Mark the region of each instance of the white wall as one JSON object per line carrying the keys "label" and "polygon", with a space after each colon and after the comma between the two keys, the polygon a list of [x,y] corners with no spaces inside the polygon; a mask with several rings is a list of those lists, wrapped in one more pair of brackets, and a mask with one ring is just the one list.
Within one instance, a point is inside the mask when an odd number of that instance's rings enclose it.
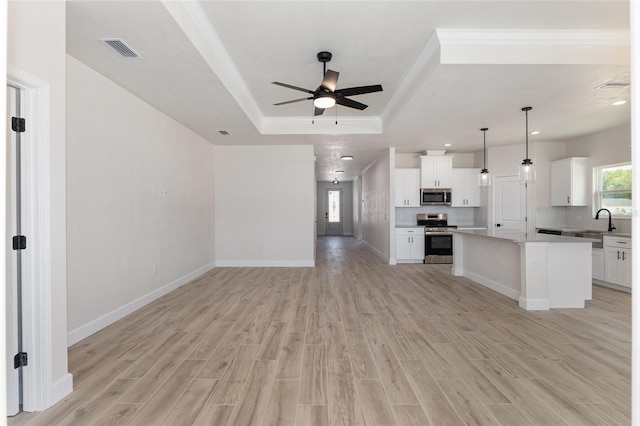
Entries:
{"label": "white wall", "polygon": [[67,56],[67,206],[68,240],[68,316],[71,343],[85,337],[212,267],[214,260],[214,146],[194,133],[73,58]]}
{"label": "white wall", "polygon": [[395,208],[391,207],[395,201],[392,190],[394,183],[393,178],[396,173],[392,173],[395,167],[395,150],[391,148],[384,151],[383,155],[368,167],[362,174],[362,216],[361,229],[364,241],[377,251],[381,256],[389,260],[391,252],[395,253],[391,246],[390,236],[395,225]]}
{"label": "white wall", "polygon": [[[7,64],[17,70],[28,73],[48,83],[50,104],[43,106],[43,111],[48,111],[50,118],[48,131],[50,148],[49,157],[50,178],[48,190],[50,194],[51,264],[51,325],[52,379],[54,386],[69,377],[67,363],[67,276],[66,272],[67,258],[65,188],[65,89],[66,14],[65,1],[44,1],[24,2],[10,1],[8,5],[8,33]],[[53,388],[53,399],[61,397]]]}
{"label": "white wall", "polygon": [[628,124],[600,132],[587,135],[583,137],[567,141],[566,146],[566,153],[568,157],[588,156],[590,159],[590,167],[626,162],[631,161],[631,128]]}
{"label": "white wall", "polygon": [[217,146],[215,159],[216,195],[215,211],[216,223],[216,264],[223,266],[314,266],[315,225],[314,221],[315,203],[315,187],[313,146]]}
{"label": "white wall", "polygon": [[352,213],[353,211],[353,234],[356,238],[360,239],[362,238],[361,231],[361,217],[362,213],[361,206],[362,204],[361,199],[362,185],[362,181],[361,177],[356,177],[353,182]]}
{"label": "white wall", "polygon": [[332,189],[343,189],[343,235],[353,235],[353,190],[354,182],[341,182],[337,185],[333,185],[333,182],[317,181],[317,199],[316,203],[317,221],[317,235],[326,235],[325,206],[325,191],[327,188]]}

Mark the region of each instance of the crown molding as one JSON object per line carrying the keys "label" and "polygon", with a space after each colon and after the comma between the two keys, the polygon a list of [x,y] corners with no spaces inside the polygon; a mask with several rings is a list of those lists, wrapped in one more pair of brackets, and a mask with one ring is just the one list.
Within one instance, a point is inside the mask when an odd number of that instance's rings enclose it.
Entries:
{"label": "crown molding", "polygon": [[440,44],[468,44],[473,45],[496,44],[597,44],[630,45],[630,32],[626,30],[532,30],[506,29],[498,30],[490,29],[437,29],[436,33]]}
{"label": "crown molding", "polygon": [[381,134],[383,131],[383,123],[380,117],[363,117],[338,116],[336,125],[336,117],[315,117],[312,124],[312,117],[267,117],[263,118],[261,126],[259,129],[261,133],[266,135],[287,134],[329,134],[333,135],[340,134]]}

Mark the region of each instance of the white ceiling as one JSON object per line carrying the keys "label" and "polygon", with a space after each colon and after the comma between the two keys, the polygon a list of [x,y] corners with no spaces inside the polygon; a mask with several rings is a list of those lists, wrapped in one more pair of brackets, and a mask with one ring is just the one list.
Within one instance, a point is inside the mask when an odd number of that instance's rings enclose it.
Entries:
{"label": "white ceiling", "polygon": [[[542,132],[529,141],[562,141],[630,122],[630,106],[610,107],[613,100],[629,100],[630,89],[594,89],[608,80],[629,82],[629,1],[623,1],[348,1],[68,1],[67,5],[67,52],[217,145],[314,144],[317,180],[352,180],[387,147],[395,147],[397,152],[421,152],[451,143],[450,152],[471,152],[482,148],[481,127],[488,127],[487,146],[524,142],[524,106],[534,106],[529,116],[530,128]],[[314,90],[322,80],[322,65],[315,57],[323,49],[334,53],[328,68],[341,72],[337,88],[381,84],[385,91],[352,97],[370,106],[363,111],[341,107],[328,110],[312,124],[312,101],[273,107],[274,103],[304,97],[304,93],[271,84],[278,81]],[[144,58],[134,60],[120,58],[97,40],[108,37],[122,38]],[[355,161],[341,162],[340,155],[354,155]],[[231,135],[222,137],[218,130],[227,130]],[[345,170],[345,175],[335,175],[335,170]]]}

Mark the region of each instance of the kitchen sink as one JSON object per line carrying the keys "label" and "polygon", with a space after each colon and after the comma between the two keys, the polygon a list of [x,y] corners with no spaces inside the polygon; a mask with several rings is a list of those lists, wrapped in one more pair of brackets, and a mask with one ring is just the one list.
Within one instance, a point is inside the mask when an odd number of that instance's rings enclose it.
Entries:
{"label": "kitchen sink", "polygon": [[592,242],[592,248],[603,248],[603,231],[579,230],[563,230],[562,235],[578,237],[579,238],[587,238],[599,240]]}

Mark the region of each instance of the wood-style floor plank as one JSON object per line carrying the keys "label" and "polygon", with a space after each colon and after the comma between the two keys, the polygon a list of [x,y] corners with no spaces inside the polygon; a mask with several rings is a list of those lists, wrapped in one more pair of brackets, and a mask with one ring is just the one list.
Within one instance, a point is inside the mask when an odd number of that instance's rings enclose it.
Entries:
{"label": "wood-style floor plank", "polygon": [[555,309],[544,313],[521,310],[516,302],[464,278],[451,276],[450,265],[389,265],[365,244],[351,237],[318,238],[316,268],[216,268],[69,348],[69,368],[74,377],[74,392],[43,413],[24,413],[8,419],[8,425],[201,425],[326,426],[491,424],[512,425],[619,425],[631,423],[631,295],[595,286],[585,309]]}

